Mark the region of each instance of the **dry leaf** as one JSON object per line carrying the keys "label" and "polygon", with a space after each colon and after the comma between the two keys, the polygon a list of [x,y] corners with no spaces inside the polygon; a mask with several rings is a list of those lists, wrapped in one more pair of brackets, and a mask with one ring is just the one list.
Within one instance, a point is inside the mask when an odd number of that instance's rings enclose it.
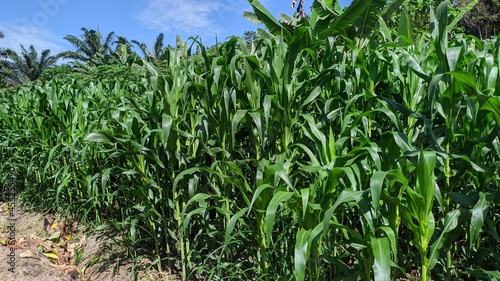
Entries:
{"label": "dry leaf", "polygon": [[66,268],[67,266],[68,265],[63,265],[49,264],[51,267],[59,269],[63,269],[62,270]]}
{"label": "dry leaf", "polygon": [[26,251],[19,254],[19,257],[24,258],[33,258],[34,256],[34,254],[29,250]]}

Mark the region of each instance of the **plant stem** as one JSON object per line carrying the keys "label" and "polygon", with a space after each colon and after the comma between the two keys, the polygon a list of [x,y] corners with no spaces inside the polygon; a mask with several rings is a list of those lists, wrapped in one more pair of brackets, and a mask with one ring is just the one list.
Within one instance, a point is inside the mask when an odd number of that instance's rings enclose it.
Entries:
{"label": "plant stem", "polygon": [[[451,176],[450,163],[450,159],[448,158],[446,159],[445,160],[445,191],[450,192],[450,180]],[[447,247],[446,252],[446,280],[451,280],[451,269],[452,265],[451,254],[451,247]],[[449,212],[450,206],[450,198],[447,194],[444,203],[444,209],[445,213]],[[450,145],[449,140],[446,145],[446,153],[450,154]]]}
{"label": "plant stem", "polygon": [[422,264],[422,271],[421,276],[422,274],[422,279],[420,280],[424,281],[427,281],[427,264],[423,263]]}
{"label": "plant stem", "polygon": [[181,253],[181,260],[182,276],[181,278],[183,281],[186,280],[185,256],[184,244],[183,231],[181,231],[183,226],[182,225],[182,217],[180,211],[180,199],[177,193],[178,192],[174,193],[174,198],[177,198],[176,203],[177,222],[177,226],[179,230],[179,245]]}

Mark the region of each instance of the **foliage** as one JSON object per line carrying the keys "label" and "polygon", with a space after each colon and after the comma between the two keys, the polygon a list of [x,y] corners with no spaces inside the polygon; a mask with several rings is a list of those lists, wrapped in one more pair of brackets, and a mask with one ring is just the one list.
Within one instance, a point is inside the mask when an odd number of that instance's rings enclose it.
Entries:
{"label": "foliage", "polygon": [[[169,48],[164,70],[142,58],[110,56],[140,74],[113,78],[113,69],[104,77],[84,83],[63,78],[0,92],[0,148],[2,176],[12,170],[23,201],[47,210],[71,213],[95,225],[98,230],[111,230],[133,258],[149,257],[160,270],[176,270],[182,280],[395,280],[409,276],[418,267],[422,279],[496,279],[500,274],[500,189],[500,104],[499,41],[481,41],[461,33],[450,38],[454,20],[448,17],[449,3],[445,1],[430,12],[431,31],[406,41],[400,40],[407,29],[390,30],[379,17],[379,27],[366,34],[346,16],[341,21],[324,1],[311,16],[317,26],[308,25],[305,19],[280,37],[261,31],[257,46],[248,46],[242,38],[233,38],[209,51],[195,38],[191,43],[198,44],[199,54],[192,54],[187,42],[178,41],[176,48]],[[331,18],[342,31],[333,36],[320,36],[324,30],[317,25],[322,18]],[[255,15],[263,21],[274,22],[255,0]],[[89,66],[89,73],[100,73]],[[350,38],[348,30],[356,31]]]}
{"label": "foliage", "polygon": [[[419,36],[422,34],[427,34],[431,28],[431,21],[429,20],[431,11],[436,9],[439,4],[439,1],[431,0],[406,0],[391,7],[397,12],[391,15],[390,19],[387,19],[387,26],[395,30],[399,29],[401,25],[401,22],[406,20],[409,24],[408,25],[412,34]],[[449,1],[448,13],[450,16],[448,19],[448,24],[451,24],[456,18],[458,22],[464,15],[464,13],[473,8],[473,6],[469,6],[461,1]],[[453,30],[450,30],[450,37],[455,33],[460,33],[464,31],[464,28],[459,24],[453,23]],[[471,0],[469,4],[473,2],[478,0]]]}
{"label": "foliage", "polygon": [[[387,6],[386,1],[380,0],[365,1],[357,0],[352,1],[351,5],[342,10],[337,1],[318,0],[313,3],[311,16],[308,18],[303,16],[303,11],[301,12],[302,16],[298,16],[298,19],[289,17],[285,15],[281,15],[281,22],[274,18],[264,6],[258,0],[249,0],[255,12],[245,12],[244,16],[251,21],[255,23],[263,23],[272,35],[283,37],[285,41],[289,43],[294,35],[298,34],[311,37],[312,36],[320,40],[324,40],[333,35],[338,35],[346,37],[352,40],[356,38],[367,38],[372,31],[377,29],[379,16],[388,17],[395,11],[390,7],[400,5],[404,0],[394,0]],[[298,10],[303,9],[303,0],[299,3]]]}
{"label": "foliage", "polygon": [[125,48],[127,52],[127,53],[131,54],[132,52],[132,43],[128,41],[128,39],[122,36],[117,36],[117,39],[111,44],[116,46],[114,51],[118,53],[121,52],[122,48]]}
{"label": "foliage", "polygon": [[243,35],[243,37],[248,46],[249,45],[256,43],[258,40],[258,36],[256,32],[254,31],[245,31]]}
{"label": "foliage", "polygon": [[162,60],[168,59],[168,50],[169,48],[164,46],[164,34],[160,33],[157,37],[153,46],[153,47],[152,51],[150,51],[145,43],[141,43],[135,40],[130,41],[140,49],[143,54],[143,56],[146,60],[155,64],[159,64]]}
{"label": "foliage", "polygon": [[136,67],[130,67],[124,64],[103,64],[95,66],[88,66],[77,63],[73,65],[65,64],[46,70],[39,79],[40,83],[44,84],[53,80],[63,84],[72,84],[73,82],[82,87],[87,86],[98,81],[105,83],[112,81],[139,81],[146,76],[146,72],[144,69]]}
{"label": "foliage", "polygon": [[[467,33],[471,34],[481,39],[485,39],[498,36],[500,33],[500,1],[496,0],[480,0],[476,6],[470,11],[465,15],[461,22],[461,24]],[[467,5],[470,1],[464,1],[458,1],[458,6],[463,6]]]}
{"label": "foliage", "polygon": [[39,54],[32,44],[28,49],[21,45],[21,53],[19,54],[15,51],[11,49],[5,49],[0,51],[0,81],[17,84],[34,81],[40,77],[44,71],[54,66],[59,58],[58,56],[51,56],[51,50],[44,50]]}
{"label": "foliage", "polygon": [[76,51],[65,51],[60,54],[63,58],[76,60],[77,61],[85,62],[89,61],[93,58],[99,54],[106,57],[110,53],[111,47],[112,41],[113,43],[114,32],[110,33],[104,37],[102,35],[98,30],[88,29],[84,27],[81,29],[83,33],[80,38],[73,35],[68,35],[63,38],[73,45],[76,49]]}

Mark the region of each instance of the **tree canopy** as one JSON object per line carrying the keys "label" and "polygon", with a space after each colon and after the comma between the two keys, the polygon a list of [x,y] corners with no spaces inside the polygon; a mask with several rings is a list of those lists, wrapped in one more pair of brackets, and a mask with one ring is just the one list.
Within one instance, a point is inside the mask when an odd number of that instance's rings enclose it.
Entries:
{"label": "tree canopy", "polygon": [[[487,39],[491,37],[497,36],[500,32],[500,0],[480,0],[473,9],[466,13],[460,23],[466,33],[472,34],[481,39]],[[462,7],[466,5],[473,0],[461,0],[463,1],[458,1],[457,6]]]}
{"label": "tree canopy", "polygon": [[104,37],[102,35],[98,30],[88,29],[84,27],[81,29],[83,33],[80,38],[73,35],[68,35],[63,38],[73,45],[76,49],[76,51],[66,51],[61,53],[62,57],[75,60],[84,62],[88,61],[94,57],[99,54],[104,55],[108,55],[111,49],[111,47],[115,34],[113,31]]}
{"label": "tree canopy", "polygon": [[52,56],[51,51],[47,49],[39,53],[36,50],[32,44],[27,50],[22,44],[21,46],[21,53],[19,54],[15,51],[11,49],[4,49],[0,55],[0,78],[8,82],[17,84],[18,83],[22,83],[34,81],[40,77],[44,71],[54,66],[59,58],[59,56]]}

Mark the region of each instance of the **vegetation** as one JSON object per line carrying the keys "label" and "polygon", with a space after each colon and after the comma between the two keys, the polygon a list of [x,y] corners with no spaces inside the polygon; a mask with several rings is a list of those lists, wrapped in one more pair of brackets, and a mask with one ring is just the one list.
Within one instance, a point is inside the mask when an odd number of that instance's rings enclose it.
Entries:
{"label": "vegetation", "polygon": [[19,54],[15,51],[11,49],[6,49],[0,50],[0,78],[6,82],[16,84],[25,83],[34,81],[40,77],[44,71],[54,66],[59,58],[58,56],[51,56],[51,51],[47,49],[42,51],[39,55],[32,44],[27,51],[21,44],[21,53]]}
{"label": "vegetation", "polygon": [[108,35],[103,38],[102,34],[98,31],[92,29],[82,28],[82,32],[81,39],[73,35],[69,35],[63,38],[74,46],[78,50],[74,51],[66,51],[61,53],[60,56],[69,59],[73,59],[79,61],[85,62],[89,61],[97,56],[105,56],[109,54],[111,50],[111,46],[113,41],[114,36],[114,32],[109,33]]}
{"label": "vegetation", "polygon": [[135,40],[130,41],[140,49],[142,53],[144,58],[149,61],[156,64],[160,61],[166,59],[167,59],[168,50],[166,49],[164,45],[164,34],[160,33],[157,37],[154,44],[152,51],[150,51],[145,43],[141,43]]}
{"label": "vegetation", "polygon": [[209,51],[195,37],[172,48],[154,47],[165,53],[158,63],[129,53],[124,48],[106,53],[108,63],[77,64],[49,70],[55,74],[18,88],[0,90],[0,189],[5,188],[12,175],[24,202],[49,211],[75,215],[101,231],[110,231],[131,258],[149,257],[160,271],[172,270],[183,280],[394,280],[401,278],[449,280],[498,280],[500,276],[500,76],[500,37],[484,40],[455,31],[462,12],[449,19],[450,2],[446,1],[429,10],[429,31],[413,34],[408,14],[402,11],[396,28],[388,27],[399,2],[387,7],[384,1],[355,1],[343,11],[329,1],[315,0],[309,17],[276,19],[256,0],[249,0],[254,10],[245,17],[265,24],[268,30],[258,29],[258,42],[248,45],[244,38],[233,38]]}
{"label": "vegetation", "polygon": [[[477,3],[472,10],[465,14],[464,18],[462,19],[461,23],[467,33],[472,34],[481,39],[487,39],[491,37],[495,37],[500,31],[500,1],[496,0],[482,0]],[[464,6],[472,1],[462,1],[458,1],[458,6]]]}

